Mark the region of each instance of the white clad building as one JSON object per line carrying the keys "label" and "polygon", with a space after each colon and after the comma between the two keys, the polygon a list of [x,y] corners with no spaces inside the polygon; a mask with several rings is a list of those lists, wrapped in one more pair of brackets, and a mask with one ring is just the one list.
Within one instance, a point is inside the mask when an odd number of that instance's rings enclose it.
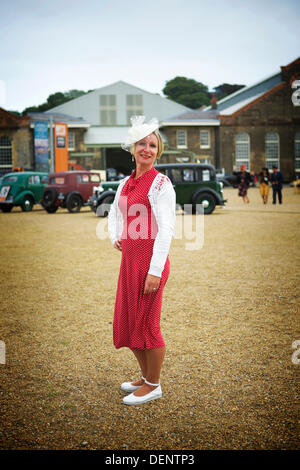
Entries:
{"label": "white clad building", "polygon": [[[147,121],[155,116],[161,122],[174,115],[188,111],[190,109],[157,94],[146,91],[122,81],[119,81],[110,85],[102,87],[59,106],[52,108],[48,113],[62,113],[82,119],[91,125],[84,134],[81,151],[69,152],[69,159],[74,159],[83,166],[103,169],[112,167],[126,174],[130,173],[132,166],[130,154],[121,149],[121,144],[124,140],[130,125],[130,119],[131,115],[144,114]],[[165,158],[168,159],[168,154],[172,153],[171,148],[165,152]]]}

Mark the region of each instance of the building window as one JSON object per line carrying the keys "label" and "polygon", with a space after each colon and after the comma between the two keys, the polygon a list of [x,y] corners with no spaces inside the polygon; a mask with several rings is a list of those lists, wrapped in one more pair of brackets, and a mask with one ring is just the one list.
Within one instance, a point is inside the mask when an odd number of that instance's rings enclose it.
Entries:
{"label": "building window", "polygon": [[68,133],[68,150],[75,150],[75,132],[69,130]]}
{"label": "building window", "polygon": [[250,138],[248,134],[246,133],[241,133],[236,136],[236,165],[237,169],[240,169],[241,165],[245,165],[247,170],[249,171],[250,167]]}
{"label": "building window", "polygon": [[268,132],[265,137],[265,152],[266,166],[268,169],[272,169],[272,166],[275,165],[279,168],[279,137],[277,133],[272,132]]}
{"label": "building window", "polygon": [[100,121],[101,125],[108,125],[106,126],[112,125],[116,125],[117,123],[117,102],[116,95],[100,95]]}
{"label": "building window", "polygon": [[183,130],[177,130],[177,148],[187,148],[187,132]]}
{"label": "building window", "polygon": [[300,172],[300,132],[297,132],[295,136],[295,170],[298,172]]}
{"label": "building window", "polygon": [[130,121],[131,116],[136,115],[142,115],[144,114],[143,109],[143,95],[133,95],[129,94],[131,95],[126,95],[126,102],[127,118],[127,122],[130,126],[131,122]]}
{"label": "building window", "polygon": [[200,148],[206,148],[204,149],[210,148],[210,131],[206,130],[201,130],[200,133]]}
{"label": "building window", "polygon": [[199,156],[197,156],[197,163],[206,164],[211,164],[211,161],[209,157]]}
{"label": "building window", "polygon": [[0,169],[11,169],[12,167],[12,147],[11,142],[9,138],[5,136],[1,136],[3,137],[0,137]]}

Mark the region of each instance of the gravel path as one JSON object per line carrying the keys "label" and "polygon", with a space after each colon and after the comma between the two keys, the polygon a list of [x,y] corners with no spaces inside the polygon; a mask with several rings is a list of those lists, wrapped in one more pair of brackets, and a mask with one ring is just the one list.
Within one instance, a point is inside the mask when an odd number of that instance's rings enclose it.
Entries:
{"label": "gravel path", "polygon": [[171,250],[171,274],[165,290],[161,324],[167,350],[161,378],[163,398],[137,407],[122,405],[123,392],[118,388],[122,381],[137,378],[139,373],[132,353],[128,349],[115,350],[112,344],[112,318],[120,256],[107,239],[98,240],[95,229],[103,224],[87,207],[75,215],[62,210],[50,216],[38,205],[32,213],[22,213],[17,207],[9,214],[0,213],[1,241],[1,304],[0,339],[6,345],[6,363],[0,365],[0,449],[291,449],[299,449],[299,419],[297,388],[300,355],[292,347],[293,341],[300,340],[299,321],[299,248],[300,196],[287,186],[283,191],[283,206],[263,205],[256,187],[249,190],[250,204],[245,206],[234,188],[223,191],[229,201],[226,209],[219,209],[204,218],[204,245],[201,250],[186,251],[186,239],[174,239]]}

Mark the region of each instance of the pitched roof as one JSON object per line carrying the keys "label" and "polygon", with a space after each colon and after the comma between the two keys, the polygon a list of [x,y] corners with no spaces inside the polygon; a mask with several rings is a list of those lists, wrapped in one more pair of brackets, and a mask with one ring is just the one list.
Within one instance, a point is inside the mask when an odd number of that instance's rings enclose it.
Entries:
{"label": "pitched roof", "polygon": [[[242,108],[247,104],[261,96],[282,82],[281,73],[282,72],[278,72],[259,81],[247,87],[245,87],[229,95],[217,102],[217,109],[220,114],[225,115],[229,115],[241,108]],[[204,110],[209,110],[212,108],[208,107]]]}
{"label": "pitched roof", "polygon": [[191,126],[192,125],[219,125],[218,114],[219,114],[218,110],[211,110],[207,111],[203,110],[191,110],[164,120],[160,125],[162,126],[183,125]]}
{"label": "pitched roof", "polygon": [[211,110],[207,111],[201,110],[191,110],[169,118],[165,121],[170,121],[180,119],[190,120],[209,119],[214,119],[216,118],[218,114],[218,110]]}
{"label": "pitched roof", "polygon": [[101,114],[101,105],[98,98],[103,95],[116,95],[115,107],[116,111],[116,124],[123,126],[128,123],[126,96],[132,94],[143,95],[143,112],[148,120],[155,116],[158,120],[162,120],[176,113],[183,113],[191,109],[167,98],[157,93],[149,92],[123,81],[116,82],[94,90],[88,93],[66,102],[47,111],[46,114],[53,112],[65,113],[74,116],[82,116],[92,125],[102,125]]}
{"label": "pitched roof", "polygon": [[29,126],[29,118],[26,116],[18,116],[13,113],[10,112],[5,110],[5,109],[0,107],[0,127],[5,128],[12,128],[25,127]]}
{"label": "pitched roof", "polygon": [[261,93],[256,96],[252,97],[251,99],[247,99],[238,103],[238,106],[234,105],[228,108],[227,108],[222,112],[219,115],[220,118],[230,116],[235,116],[246,110],[246,109],[267,97],[271,94],[286,86],[286,82],[280,82],[278,85],[272,88],[266,92],[265,93]]}
{"label": "pitched roof", "polygon": [[67,123],[69,127],[89,127],[90,125],[87,121],[82,118],[71,116],[63,113],[51,112],[31,112],[26,115],[30,117],[31,128],[32,127],[34,122],[37,121],[49,121],[50,116],[51,117],[53,118],[53,122],[60,122]]}
{"label": "pitched roof", "polygon": [[[282,75],[282,71],[287,70],[300,62],[300,58],[298,58],[286,66],[281,66],[280,71],[257,82],[247,87],[245,87],[217,102],[218,111],[221,116],[229,116],[236,115],[254,104],[258,101],[263,99],[279,89],[279,88],[284,86]],[[211,109],[209,106],[205,110]]]}

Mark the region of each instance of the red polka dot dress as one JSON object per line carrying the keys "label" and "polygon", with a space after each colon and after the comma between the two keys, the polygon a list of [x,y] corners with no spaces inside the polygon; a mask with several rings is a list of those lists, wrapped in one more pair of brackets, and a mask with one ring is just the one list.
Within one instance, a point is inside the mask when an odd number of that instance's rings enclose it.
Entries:
{"label": "red polka dot dress", "polygon": [[160,317],[162,302],[163,290],[168,278],[170,269],[169,256],[166,260],[158,290],[149,294],[144,294],[144,288],[153,252],[153,247],[157,230],[157,225],[147,196],[154,179],[159,172],[153,167],[138,178],[135,178],[136,171],[134,171],[123,187],[119,201],[119,207],[122,213],[124,222],[122,238],[122,256],[116,296],[113,327],[113,340],[116,348],[127,347],[132,350],[139,349],[161,348],[165,346],[160,327]]}

